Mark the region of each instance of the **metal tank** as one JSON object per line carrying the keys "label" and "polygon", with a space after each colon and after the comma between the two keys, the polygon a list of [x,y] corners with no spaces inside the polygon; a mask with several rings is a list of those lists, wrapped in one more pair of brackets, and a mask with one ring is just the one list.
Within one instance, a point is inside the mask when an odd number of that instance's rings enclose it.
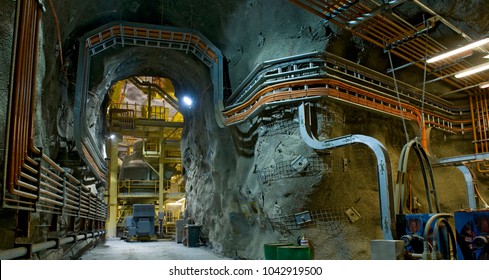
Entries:
{"label": "metal tank", "polygon": [[134,143],[134,152],[131,154],[125,157],[122,163],[119,175],[119,181],[134,180],[143,180],[141,181],[150,180],[158,180],[159,176],[144,159],[143,154],[143,140],[139,140]]}

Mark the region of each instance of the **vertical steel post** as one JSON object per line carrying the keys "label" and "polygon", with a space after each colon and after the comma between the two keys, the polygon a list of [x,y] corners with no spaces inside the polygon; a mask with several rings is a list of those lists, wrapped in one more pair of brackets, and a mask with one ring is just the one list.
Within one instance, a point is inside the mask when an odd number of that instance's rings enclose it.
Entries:
{"label": "vertical steel post", "polygon": [[107,233],[107,237],[117,237],[117,196],[118,174],[118,147],[119,137],[113,137],[110,141],[109,145],[110,147],[109,172],[109,192],[108,190],[109,198],[108,196],[109,204],[109,217],[106,226]]}

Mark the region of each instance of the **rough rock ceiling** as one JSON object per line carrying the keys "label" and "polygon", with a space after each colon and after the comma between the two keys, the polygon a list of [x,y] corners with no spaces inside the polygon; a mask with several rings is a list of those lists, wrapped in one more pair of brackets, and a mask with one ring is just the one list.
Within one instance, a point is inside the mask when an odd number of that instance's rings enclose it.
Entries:
{"label": "rough rock ceiling", "polygon": [[[426,60],[457,46],[466,44],[474,39],[479,40],[481,34],[476,34],[474,38],[461,29],[454,25],[435,11],[440,8],[440,4],[433,1],[434,9],[417,0],[409,1],[403,0],[381,1],[335,0],[327,1],[305,0],[289,0],[294,4],[355,35],[370,43],[387,51],[403,60],[405,64],[399,67],[394,67],[394,70],[414,65],[422,69],[426,68],[429,77],[427,83],[442,80],[457,89],[467,88],[472,89],[489,80],[489,75],[483,73],[460,79],[455,78],[455,73],[469,68],[484,61],[483,57],[489,52],[483,48],[435,63],[425,63]],[[439,41],[446,41],[447,37],[453,40],[448,42],[446,47]],[[440,34],[441,29],[448,29],[448,33]],[[451,92],[442,94],[447,97]]]}
{"label": "rough rock ceiling", "polygon": [[[255,0],[227,1],[212,0],[208,1],[183,0],[179,1],[166,0],[142,1],[133,0],[113,1],[90,1],[53,1],[57,12],[65,56],[72,54],[78,43],[78,38],[88,31],[111,21],[120,20],[174,26],[194,29],[200,32],[222,50],[228,61],[234,65],[236,56],[253,50],[248,47],[249,42],[241,42],[251,38],[260,40],[260,36],[270,44],[271,28],[281,28],[276,24],[289,19],[291,15],[309,13],[311,20],[323,18],[325,26],[340,27],[345,31],[336,30],[340,40],[340,33],[350,32],[355,36],[349,44],[354,44],[360,40],[369,45],[389,49],[395,57],[394,66],[398,70],[412,69],[411,65],[417,65],[421,70],[424,66],[424,57],[464,44],[468,38],[477,39],[483,35],[489,24],[488,16],[481,12],[485,10],[488,4],[482,1],[441,1],[395,0],[391,1],[369,0],[333,0],[329,1],[307,0],[277,0],[264,2]],[[439,92],[446,98],[460,98],[458,94],[449,94],[453,90],[469,87],[489,79],[488,75],[479,75],[460,80],[453,78],[453,73],[481,61],[483,52],[476,50],[475,55],[452,64],[446,65],[438,64],[428,65],[427,79],[429,84],[443,78],[448,88]],[[253,13],[252,9],[267,9],[274,6],[284,14],[284,18],[275,18],[275,13],[265,14]],[[312,28],[314,33],[316,27],[306,22],[296,22],[304,29]],[[246,70],[234,69],[230,72],[231,79],[241,71],[246,72]],[[149,68],[146,62],[146,74],[163,71]],[[245,73],[231,81],[234,88]],[[288,32],[280,30],[273,30],[278,34]],[[94,72],[93,76],[102,76],[103,73]],[[266,18],[253,19],[257,14]],[[256,26],[253,21],[260,22],[262,26]],[[287,24],[283,24],[283,30],[288,29]],[[167,71],[177,64],[170,67],[165,67]],[[304,16],[296,19],[303,21]],[[154,55],[147,60],[154,60]],[[254,66],[251,61],[249,68]],[[283,11],[293,11],[292,14]],[[252,35],[247,38],[244,34]],[[55,28],[48,25],[48,29]],[[96,77],[93,82],[97,83]]]}
{"label": "rough rock ceiling", "polygon": [[[192,29],[200,32],[222,51],[226,63],[224,72],[227,89],[234,90],[242,82],[255,66],[267,60],[316,51],[329,51],[385,73],[391,67],[384,50],[389,50],[393,55],[393,65],[398,78],[416,86],[422,87],[424,62],[425,58],[467,42],[468,38],[481,38],[488,25],[488,18],[476,11],[484,10],[488,4],[477,1],[463,1],[464,14],[459,11],[462,7],[460,2],[420,1],[340,0],[320,1],[316,0],[224,1],[163,0],[159,1],[89,1],[83,2],[75,1],[52,1],[59,23],[55,24],[53,14],[45,16],[45,29],[47,45],[55,41],[56,26],[59,26],[64,60],[69,62],[68,70],[73,77],[76,73],[79,40],[84,34],[107,23],[118,20],[172,26]],[[90,89],[97,95],[96,99],[102,99],[108,84],[133,75],[160,76],[170,78],[175,86],[176,94],[189,89],[195,92],[205,89],[210,81],[207,70],[196,58],[181,52],[135,47],[116,47],[94,57],[90,73]],[[450,64],[427,66],[427,90],[449,100],[468,104],[467,94],[460,94],[459,90],[468,87],[472,90],[483,81],[489,80],[489,76],[482,74],[459,80],[452,77],[455,72],[480,62],[484,50]],[[479,18],[470,22],[465,19],[466,14],[480,14]]]}

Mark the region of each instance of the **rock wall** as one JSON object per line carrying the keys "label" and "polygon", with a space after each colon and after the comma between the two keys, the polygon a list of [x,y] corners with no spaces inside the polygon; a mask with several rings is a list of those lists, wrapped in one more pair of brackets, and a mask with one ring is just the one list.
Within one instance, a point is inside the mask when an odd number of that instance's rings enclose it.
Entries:
{"label": "rock wall", "polygon": [[[183,144],[184,150],[183,157],[187,175],[188,218],[203,226],[203,231],[213,249],[230,257],[250,259],[263,259],[263,244],[284,241],[294,242],[302,233],[309,237],[315,259],[370,259],[370,239],[381,239],[379,192],[376,173],[376,163],[373,153],[365,146],[358,144],[328,151],[316,151],[305,145],[300,136],[297,120],[297,112],[287,110],[277,113],[278,118],[251,125],[221,129],[216,126],[212,110],[197,110],[186,120],[187,126]],[[331,102],[322,102],[319,117],[319,138],[324,139],[350,134],[362,134],[377,138],[387,149],[390,156],[394,184],[400,152],[406,141],[402,121]],[[455,167],[434,168],[435,179],[441,211],[448,213],[468,207],[463,176]],[[465,147],[464,153],[470,153],[467,148],[469,137],[449,134],[432,130],[430,141],[433,155],[442,158],[463,152],[456,147]],[[419,197],[420,207],[419,212],[429,212],[421,172],[416,161],[411,158],[413,195]],[[299,229],[293,225],[293,214],[310,210],[320,222]],[[294,160],[301,157],[307,159],[307,167],[299,172],[290,167]],[[419,129],[407,122],[408,139],[414,139]],[[348,219],[344,212],[353,209],[359,214],[359,219],[353,222]],[[206,108],[212,104],[207,96],[203,101]],[[487,188],[482,181],[481,188]]]}
{"label": "rock wall", "polygon": [[[216,127],[212,110],[195,111],[191,118],[186,118],[186,133],[183,140],[183,158],[187,174],[188,216],[203,227],[204,233],[215,250],[234,258],[263,259],[263,244],[283,240],[294,242],[299,235],[306,234],[312,243],[314,259],[370,259],[370,240],[381,238],[379,195],[374,154],[364,145],[355,145],[328,151],[314,151],[301,140],[297,120],[297,113],[292,107],[267,113],[267,119],[254,119],[253,123],[223,129]],[[388,67],[387,56],[344,32],[323,24],[320,20],[281,1],[248,1],[241,8],[227,18],[222,49],[228,61],[231,89],[235,88],[257,64],[267,60],[320,50],[326,50],[381,71]],[[391,161],[393,180],[395,184],[399,155],[406,141],[419,135],[419,128],[408,121],[405,132],[402,121],[331,102],[323,102],[320,106],[318,133],[321,140],[351,134],[362,134],[376,138],[387,148]],[[434,169],[441,211],[450,212],[467,207],[464,178],[456,168],[447,167]],[[434,130],[430,134],[430,154],[437,158],[472,153],[469,135],[454,135]],[[421,212],[428,212],[422,175],[415,160],[411,159],[412,173],[412,191],[419,199]],[[308,209],[322,218],[320,225],[298,228],[293,225],[292,215]],[[307,159],[308,167],[300,172],[291,168],[292,161]],[[422,80],[407,70],[399,76],[417,84]],[[346,218],[345,211],[352,209],[359,213],[359,220],[352,222]],[[203,103],[211,105],[210,97],[204,97]],[[482,179],[480,190],[487,192]],[[246,29],[236,28],[246,24]]]}
{"label": "rock wall", "polygon": [[[7,120],[7,112],[10,80],[11,62],[13,38],[13,32],[15,16],[15,2],[7,0],[1,0],[0,5],[3,7],[0,11],[0,50],[2,50],[0,53],[0,131],[5,133]],[[0,158],[1,174],[3,174],[3,164],[5,144],[5,136],[0,138]]]}
{"label": "rock wall", "polygon": [[[177,90],[181,91],[189,87],[199,94],[196,109],[185,113],[185,129],[182,141],[182,156],[187,178],[188,217],[203,226],[203,232],[213,249],[230,257],[252,259],[263,259],[263,244],[283,240],[294,241],[298,235],[305,234],[310,238],[316,259],[369,259],[369,241],[381,237],[376,167],[373,155],[365,146],[355,145],[328,151],[316,151],[304,144],[299,134],[296,111],[292,108],[282,108],[268,113],[267,117],[235,127],[219,128],[214,119],[212,91],[202,92],[209,84],[208,72],[199,62],[170,52],[140,51],[124,52],[115,51],[95,61],[91,87],[95,91],[116,80],[137,73],[172,76]],[[72,142],[73,97],[77,39],[86,32],[103,24],[117,19],[171,25],[196,29],[206,36],[222,50],[226,60],[227,89],[233,91],[257,65],[268,60],[316,51],[328,51],[383,72],[389,64],[384,53],[332,25],[325,25],[321,19],[284,0],[256,1],[166,1],[159,3],[131,1],[103,2],[54,1],[60,22],[67,73],[60,72],[59,52],[53,15],[50,9],[43,16],[35,128],[37,145],[55,159],[61,141]],[[400,151],[407,140],[401,121],[330,102],[321,102],[317,128],[320,140],[355,133],[372,136],[384,144],[390,155],[394,180]],[[15,1],[0,0],[0,50],[0,132],[5,130],[12,35]],[[487,30],[488,19],[480,12],[487,10],[485,1],[427,1],[428,5],[461,26],[475,36]],[[438,187],[441,210],[448,212],[466,207],[465,184],[459,171],[451,167],[434,169]],[[438,158],[473,153],[470,135],[456,135],[434,130],[430,132],[430,154]],[[0,221],[0,248],[6,248],[14,242],[15,212],[3,209]],[[292,215],[307,209],[323,215],[321,225],[299,229],[290,224]],[[35,214],[32,218],[32,227],[38,229],[29,239],[34,241],[43,240],[47,235],[45,226],[49,215]],[[414,167],[412,178],[414,192],[420,194],[421,211],[426,210],[421,173]],[[477,174],[481,195],[489,197],[489,177],[483,174]],[[419,85],[422,76],[410,71],[401,71],[400,76]],[[361,217],[352,223],[344,215],[345,210],[354,208]],[[307,161],[307,168],[298,170],[291,167],[291,162]],[[410,16],[419,16],[408,2],[402,12]],[[417,127],[407,124],[408,139],[416,137]],[[448,30],[440,29],[434,35],[442,38]],[[468,20],[464,17],[475,10],[478,16]],[[195,69],[194,74],[187,74],[186,69]],[[0,142],[3,156],[4,138]],[[163,62],[152,68],[154,61]]]}

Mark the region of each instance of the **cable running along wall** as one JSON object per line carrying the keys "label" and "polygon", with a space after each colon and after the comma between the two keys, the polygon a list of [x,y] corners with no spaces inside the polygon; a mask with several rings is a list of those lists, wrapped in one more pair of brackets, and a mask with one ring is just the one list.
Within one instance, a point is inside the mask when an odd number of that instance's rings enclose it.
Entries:
{"label": "cable running along wall", "polygon": [[77,179],[68,173],[34,145],[34,121],[36,98],[36,84],[41,14],[44,7],[36,0],[18,0],[17,2],[9,96],[7,127],[6,132],[7,136],[6,147],[4,187],[2,203],[3,207],[29,211],[41,211],[59,215],[63,214],[86,219],[92,229],[103,228],[107,215],[107,206],[103,200],[92,192]]}

